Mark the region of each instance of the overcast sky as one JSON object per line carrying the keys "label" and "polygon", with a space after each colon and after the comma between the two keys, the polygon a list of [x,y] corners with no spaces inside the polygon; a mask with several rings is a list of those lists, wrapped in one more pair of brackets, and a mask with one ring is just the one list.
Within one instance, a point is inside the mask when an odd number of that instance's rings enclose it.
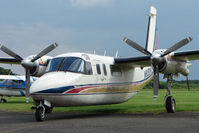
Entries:
{"label": "overcast sky", "polygon": [[[147,14],[149,13],[150,5],[157,7],[157,38],[158,48],[168,48],[186,37],[191,36],[193,37],[193,41],[183,48],[179,49],[179,51],[186,50],[199,49],[199,27],[198,22],[199,14],[199,1],[193,0],[169,0],[165,1],[155,0],[0,0],[0,43],[13,50],[23,57],[27,57],[29,55],[38,53],[47,46],[55,42],[59,44],[58,48],[49,54],[53,56],[67,52],[76,51],[91,52],[95,50],[97,54],[103,54],[106,49],[107,55],[114,56],[116,51],[119,50],[119,56],[126,57],[144,55],[129,47],[121,40],[125,36],[135,41],[144,47],[145,45],[148,19]],[[198,74],[199,61],[195,61],[191,67],[190,78],[193,79],[199,79]],[[20,66],[0,65],[1,67],[11,68],[15,73],[24,74],[24,69]],[[7,57],[7,55],[0,51],[0,56]]]}

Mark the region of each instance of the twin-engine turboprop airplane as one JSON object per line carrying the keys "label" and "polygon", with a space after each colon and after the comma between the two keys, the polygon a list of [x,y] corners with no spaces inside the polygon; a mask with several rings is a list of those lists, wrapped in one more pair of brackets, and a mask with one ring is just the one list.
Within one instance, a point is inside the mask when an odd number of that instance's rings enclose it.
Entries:
{"label": "twin-engine turboprop airplane", "polygon": [[146,56],[123,58],[117,58],[84,53],[67,53],[51,58],[47,66],[45,74],[32,84],[30,89],[30,93],[33,99],[37,109],[36,108],[35,116],[37,121],[43,121],[45,118],[45,114],[51,112],[53,107],[62,106],[64,107],[73,106],[103,105],[108,104],[116,104],[124,102],[131,98],[148,82],[154,77],[154,99],[157,99],[159,84],[159,72],[165,75],[163,76],[168,79],[168,91],[165,100],[165,105],[167,112],[172,113],[176,111],[176,104],[174,99],[171,95],[171,84],[173,75],[177,75],[181,74],[185,76],[189,74],[189,60],[199,60],[199,50],[178,52],[173,52],[176,50],[190,42],[193,38],[189,37],[177,43],[169,49],[160,49],[156,50],[154,47],[156,23],[156,9],[151,5],[150,11],[146,47],[144,48],[127,38],[123,40],[132,47],[146,55]]}
{"label": "twin-engine turboprop airplane", "polygon": [[[0,102],[3,103],[7,102],[7,100],[2,97],[5,96],[9,96],[7,97],[14,96],[25,96],[25,86],[26,88],[25,81],[26,83],[25,78],[25,76],[13,75],[0,75]],[[32,84],[37,78],[35,77],[30,77],[30,84]]]}

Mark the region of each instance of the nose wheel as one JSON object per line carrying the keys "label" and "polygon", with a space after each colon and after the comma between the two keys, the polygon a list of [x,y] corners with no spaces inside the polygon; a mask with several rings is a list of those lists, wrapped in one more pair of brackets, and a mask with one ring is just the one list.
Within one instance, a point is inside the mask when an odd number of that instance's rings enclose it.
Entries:
{"label": "nose wheel", "polygon": [[44,121],[44,120],[46,116],[45,112],[45,108],[43,104],[41,106],[41,104],[36,108],[35,117],[37,121],[40,121]]}
{"label": "nose wheel", "polygon": [[40,101],[40,103],[36,108],[35,115],[36,121],[44,121],[46,117],[47,112],[48,114],[52,112],[53,108],[50,104],[50,103],[45,100],[44,101]]}

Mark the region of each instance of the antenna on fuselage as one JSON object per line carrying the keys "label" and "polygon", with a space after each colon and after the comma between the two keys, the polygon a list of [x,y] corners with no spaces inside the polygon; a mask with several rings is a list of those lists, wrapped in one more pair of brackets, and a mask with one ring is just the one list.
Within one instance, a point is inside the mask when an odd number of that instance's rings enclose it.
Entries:
{"label": "antenna on fuselage", "polygon": [[117,49],[115,56],[116,59],[118,56],[118,51]]}
{"label": "antenna on fuselage", "polygon": [[96,51],[94,49],[93,54],[96,54]]}
{"label": "antenna on fuselage", "polygon": [[104,56],[106,56],[106,49],[104,52]]}

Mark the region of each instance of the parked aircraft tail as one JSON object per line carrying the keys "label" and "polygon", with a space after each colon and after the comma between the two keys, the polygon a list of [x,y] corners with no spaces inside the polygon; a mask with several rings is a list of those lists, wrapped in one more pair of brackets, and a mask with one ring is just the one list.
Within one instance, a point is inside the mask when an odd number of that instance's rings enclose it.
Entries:
{"label": "parked aircraft tail", "polygon": [[145,49],[150,52],[152,53],[155,49],[157,49],[156,34],[156,16],[157,12],[155,7],[151,6],[150,9],[149,19],[148,24],[147,36],[146,41],[146,45]]}

